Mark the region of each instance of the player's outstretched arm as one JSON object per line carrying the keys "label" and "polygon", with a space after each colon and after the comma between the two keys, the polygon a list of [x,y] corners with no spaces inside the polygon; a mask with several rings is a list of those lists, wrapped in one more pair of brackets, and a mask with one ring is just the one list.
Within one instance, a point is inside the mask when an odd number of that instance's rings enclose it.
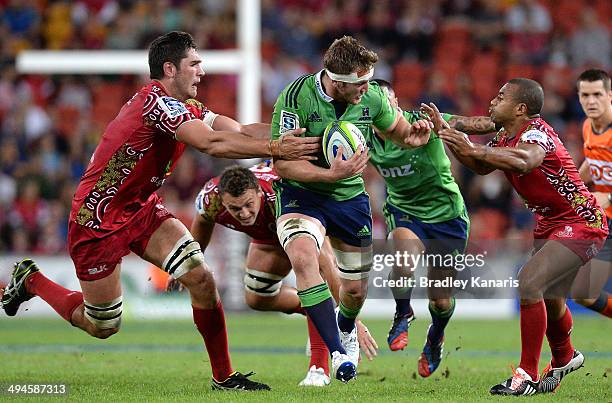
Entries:
{"label": "player's outstretched arm", "polygon": [[273,157],[278,159],[297,160],[313,160],[317,157],[312,155],[320,149],[320,137],[295,137],[301,135],[306,129],[297,129],[289,131],[286,135],[277,140],[269,140],[269,138],[254,138],[241,133],[237,133],[233,131],[216,131],[198,119],[183,123],[176,132],[176,139],[212,156],[224,158],[244,158]]}
{"label": "player's outstretched arm", "polygon": [[445,142],[460,161],[478,174],[484,175],[489,173],[496,169],[524,174],[529,172],[541,164],[545,157],[545,151],[537,144],[520,143],[517,147],[491,147],[472,143],[466,134],[455,129],[443,129],[438,134],[441,139]]}
{"label": "player's outstretched arm", "polygon": [[253,123],[244,125],[229,117],[222,115],[218,115],[215,119],[212,126],[213,129],[219,131],[225,131],[240,132],[250,137],[262,139],[269,139],[271,126],[269,123]]}
{"label": "player's outstretched arm", "polygon": [[490,117],[485,116],[465,117],[467,116],[452,115],[448,121],[445,121],[440,112],[434,103],[427,104],[421,103],[421,111],[429,116],[432,120],[436,132],[444,128],[453,128],[468,134],[469,135],[476,135],[489,134],[495,132],[496,128]]}
{"label": "player's outstretched arm", "polygon": [[274,161],[275,168],[278,174],[283,178],[304,182],[323,182],[332,183],[342,179],[349,178],[363,172],[369,159],[368,150],[359,148],[349,160],[342,160],[342,148],[340,146],[337,154],[329,169],[317,166],[307,161]]}
{"label": "player's outstretched arm", "polygon": [[496,129],[495,125],[489,117],[485,116],[479,116],[469,117],[456,115],[452,115],[448,122],[450,127],[466,133],[469,135],[481,135],[494,133]]}

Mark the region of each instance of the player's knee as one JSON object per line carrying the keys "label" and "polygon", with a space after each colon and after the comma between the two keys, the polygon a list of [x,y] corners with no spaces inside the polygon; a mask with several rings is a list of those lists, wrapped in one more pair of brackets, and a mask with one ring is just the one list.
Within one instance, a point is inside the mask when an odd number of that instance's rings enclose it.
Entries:
{"label": "player's knee", "polygon": [[519,286],[519,294],[522,299],[541,299],[543,292],[543,285],[541,285],[537,279],[532,276],[527,275],[520,271],[518,276]]}
{"label": "player's knee", "polygon": [[439,311],[445,311],[449,309],[452,306],[451,299],[447,298],[436,298],[438,299],[433,299],[429,302]]}
{"label": "player's knee", "polygon": [[122,304],[122,298],[121,296],[107,303],[103,303],[95,304],[84,301],[84,317],[89,322],[88,333],[97,338],[105,339],[118,332],[121,326]]}
{"label": "player's knee", "polygon": [[263,272],[256,270],[247,268],[243,280],[245,288],[245,298],[247,303],[251,308],[259,310],[265,310],[270,304],[275,296],[279,294],[281,289],[283,276],[275,274]]}
{"label": "player's knee", "polygon": [[373,253],[371,250],[363,252],[347,252],[335,249],[334,249],[339,271],[339,277],[345,280],[360,280],[355,282],[356,283],[362,282],[366,283],[371,269],[373,265]]}
{"label": "player's knee", "polygon": [[176,242],[172,249],[162,264],[162,269],[172,276],[172,277],[177,279],[190,272],[194,268],[205,264],[204,257],[200,247],[199,243],[194,240],[191,234],[186,234]]}
{"label": "player's knee", "polygon": [[366,299],[367,293],[367,281],[345,281],[342,286],[343,294],[346,295],[355,301],[362,301]]}
{"label": "player's knee", "polygon": [[292,267],[297,276],[306,271],[311,272],[313,271],[318,272],[318,263],[317,256],[310,251],[300,248],[295,248],[289,255]]}
{"label": "player's knee", "polygon": [[120,328],[108,329],[104,329],[94,328],[94,329],[90,334],[95,337],[99,339],[106,339],[115,334],[119,332]]}
{"label": "player's knee", "polygon": [[[297,242],[306,244],[299,247],[294,244],[292,255],[299,259],[299,263],[302,264],[312,259],[312,252],[309,250],[307,242],[314,242],[317,251],[320,251],[324,240],[324,236],[317,224],[309,220],[301,218],[291,218],[280,222],[277,226],[277,236],[282,246],[286,251],[289,243]],[[293,266],[297,263],[292,260]],[[302,250],[305,253],[301,254]]]}
{"label": "player's knee", "polygon": [[205,266],[203,269],[193,270],[186,273],[179,280],[192,296],[198,296],[215,295],[216,285],[213,273]]}

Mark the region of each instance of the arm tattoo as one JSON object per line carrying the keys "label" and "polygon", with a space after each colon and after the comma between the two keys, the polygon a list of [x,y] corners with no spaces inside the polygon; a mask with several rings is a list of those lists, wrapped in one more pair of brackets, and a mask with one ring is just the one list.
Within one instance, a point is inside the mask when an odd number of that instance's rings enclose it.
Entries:
{"label": "arm tattoo", "polygon": [[485,134],[490,133],[495,131],[495,126],[489,117],[483,116],[473,117],[469,117],[453,115],[453,116],[449,121],[451,128],[471,134]]}

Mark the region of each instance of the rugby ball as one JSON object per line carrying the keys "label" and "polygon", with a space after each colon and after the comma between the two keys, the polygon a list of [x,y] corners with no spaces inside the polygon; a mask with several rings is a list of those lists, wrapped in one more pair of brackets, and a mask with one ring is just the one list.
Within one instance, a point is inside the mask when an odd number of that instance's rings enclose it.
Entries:
{"label": "rugby ball", "polygon": [[327,126],[323,134],[322,145],[324,157],[329,165],[335,158],[337,154],[339,146],[342,146],[342,159],[345,160],[350,158],[360,146],[365,148],[365,139],[361,131],[352,123],[345,121],[334,121]]}

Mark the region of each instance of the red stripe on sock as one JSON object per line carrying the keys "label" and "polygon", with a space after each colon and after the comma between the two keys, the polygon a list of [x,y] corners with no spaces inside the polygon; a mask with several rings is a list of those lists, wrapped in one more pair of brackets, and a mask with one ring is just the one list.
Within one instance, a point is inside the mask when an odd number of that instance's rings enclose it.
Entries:
{"label": "red stripe on sock", "polygon": [[48,303],[60,316],[71,323],[72,314],[77,307],[83,303],[83,296],[81,292],[69,290],[52,281],[47,278],[40,272],[35,272],[28,277],[26,281],[26,287],[28,292],[38,296]]}
{"label": "red stripe on sock", "polygon": [[612,318],[612,298],[609,294],[608,298],[607,303],[605,307],[601,312],[601,314],[608,317],[608,318]]}
{"label": "red stripe on sock", "polygon": [[531,376],[533,380],[538,380],[538,365],[543,341],[546,331],[546,320],[547,316],[545,304],[543,300],[533,304],[520,306],[521,353],[520,367]]}
{"label": "red stripe on sock", "polygon": [[318,368],[323,368],[326,375],[329,375],[329,362],[328,364],[329,351],[311,319],[307,315],[308,332],[310,340],[311,354],[309,369],[313,364]]}
{"label": "red stripe on sock", "polygon": [[205,309],[193,307],[193,314],[194,322],[198,330],[203,337],[210,360],[214,379],[219,382],[222,382],[228,378],[233,371],[228,346],[228,340],[223,308],[221,302],[211,309]]}
{"label": "red stripe on sock", "polygon": [[563,316],[558,321],[549,321],[547,324],[546,336],[552,353],[552,365],[555,369],[561,367],[567,364],[571,359],[573,355],[574,349],[572,345],[570,335],[573,325],[571,313],[567,306]]}

